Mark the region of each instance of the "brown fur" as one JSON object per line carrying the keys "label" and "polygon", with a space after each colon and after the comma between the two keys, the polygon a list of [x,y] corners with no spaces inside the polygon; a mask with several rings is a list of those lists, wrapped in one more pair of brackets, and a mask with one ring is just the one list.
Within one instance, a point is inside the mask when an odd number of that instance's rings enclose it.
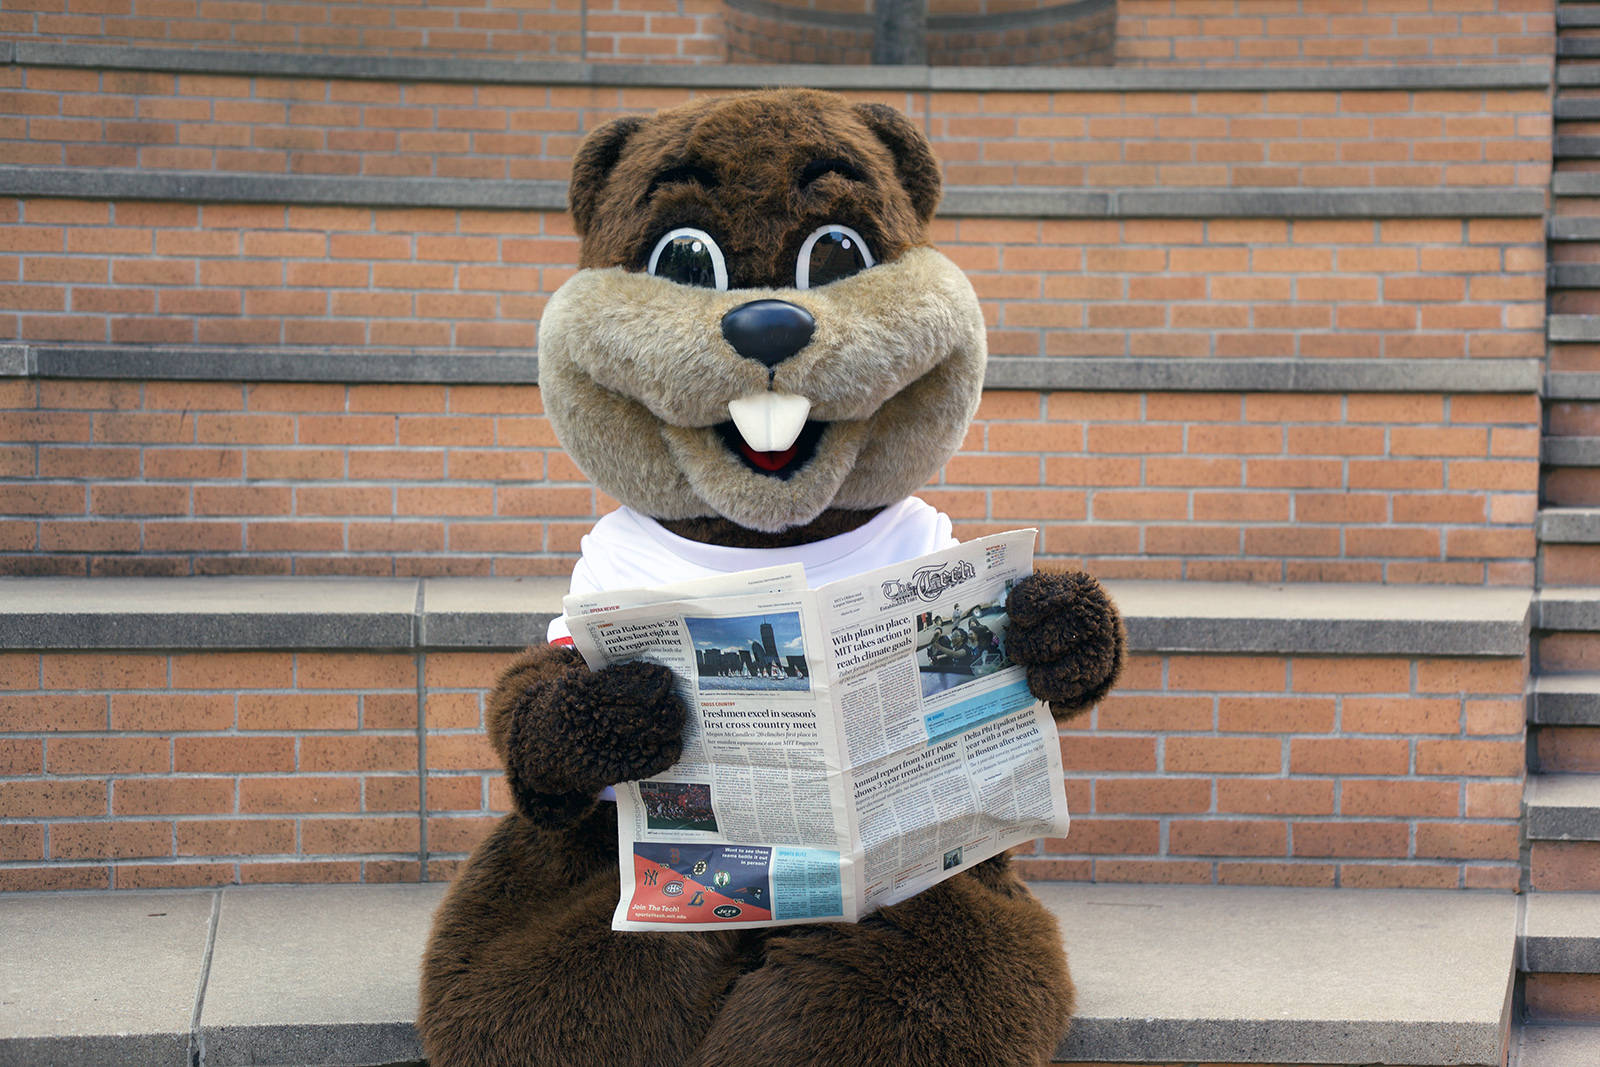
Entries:
{"label": "brown fur", "polygon": [[[601,487],[627,502],[635,490],[656,506],[642,508],[682,537],[735,547],[789,547],[851,531],[920,484],[959,444],[982,381],[982,321],[923,244],[940,193],[937,167],[921,133],[897,112],[804,90],[697,102],[647,119],[621,118],[590,135],[575,159],[570,202],[583,241],[577,299],[553,300],[541,333],[542,378],[558,434]],[[594,800],[601,786],[658,773],[677,759],[683,711],[662,668],[630,663],[591,673],[569,648],[530,649],[503,673],[488,704],[488,729],[517,805],[469,859],[440,908],[424,962],[419,1030],[434,1067],[537,1065],[764,1067],[853,1064],[1025,1067],[1046,1062],[1066,1030],[1075,997],[1057,925],[1001,855],[854,924],[824,924],[745,932],[616,933],[609,926],[618,891],[615,805]],[[1035,574],[1012,591],[1008,647],[1027,668],[1030,687],[1062,716],[1091,705],[1115,683],[1124,649],[1122,625],[1104,592],[1086,575]],[[708,427],[731,389],[761,389],[764,381],[805,394],[830,422],[805,470],[785,481],[740,472]],[[783,299],[823,311],[814,342],[767,376],[764,367],[728,353],[705,321],[755,297]],[[733,293],[715,294],[636,275],[658,234],[682,224],[704,229],[724,244]],[[859,231],[885,266],[804,294],[790,288],[797,245],[818,224],[835,220]],[[882,355],[926,327],[937,336],[948,319],[976,331],[978,350],[916,360]],[[808,184],[795,177],[820,160],[827,163]],[[818,478],[830,465],[844,472],[834,484]],[[851,347],[843,338],[865,332],[870,341]]]}

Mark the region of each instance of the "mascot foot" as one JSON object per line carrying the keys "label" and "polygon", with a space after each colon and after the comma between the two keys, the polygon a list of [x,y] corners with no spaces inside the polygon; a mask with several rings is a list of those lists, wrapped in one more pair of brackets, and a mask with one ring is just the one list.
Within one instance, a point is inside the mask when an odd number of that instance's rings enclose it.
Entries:
{"label": "mascot foot", "polygon": [[1029,687],[1037,698],[1048,701],[1058,713],[1083,710],[1101,699],[1115,684],[1123,663],[1125,636],[1119,613],[1097,580],[1081,572],[1040,572],[1026,577],[1012,589],[1007,604],[1009,623],[1004,647],[1012,660],[1026,667]]}
{"label": "mascot foot", "polygon": [[1034,1067],[1047,1062],[1067,1030],[1074,996],[1056,922],[999,859],[939,884],[905,902],[883,909],[856,923],[778,930],[768,939],[763,965],[739,978],[700,1049],[687,1061],[702,1067],[796,1067],[861,1063],[882,1067],[925,1067],[932,1064],[999,1067]]}

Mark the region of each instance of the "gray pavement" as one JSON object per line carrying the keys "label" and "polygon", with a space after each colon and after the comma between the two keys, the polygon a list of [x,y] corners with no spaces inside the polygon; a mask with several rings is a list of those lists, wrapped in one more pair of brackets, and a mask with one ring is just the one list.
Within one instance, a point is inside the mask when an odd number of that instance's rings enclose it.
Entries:
{"label": "gray pavement", "polygon": [[[1518,900],[1510,894],[1045,884],[1034,887],[1060,921],[1080,996],[1078,1021],[1057,1055],[1074,1061],[1501,1064],[1513,965]],[[0,898],[0,935],[9,963],[0,979],[0,1065],[137,1063],[150,1065],[407,1063],[421,1056],[412,1026],[418,959],[441,884],[380,886],[230,887],[219,891],[16,894]]]}

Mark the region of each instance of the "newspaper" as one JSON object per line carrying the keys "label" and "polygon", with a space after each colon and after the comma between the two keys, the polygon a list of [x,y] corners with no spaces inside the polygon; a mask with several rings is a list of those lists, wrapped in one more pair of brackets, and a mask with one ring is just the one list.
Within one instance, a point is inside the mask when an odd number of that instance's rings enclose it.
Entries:
{"label": "newspaper", "polygon": [[1032,570],[1033,529],[984,538],[808,591],[800,565],[746,572],[656,589],[574,595],[564,602],[574,643],[592,668],[638,659],[668,666],[687,712],[680,762],[655,778],[617,785],[621,891],[612,926],[617,930],[726,929],[857,919],[878,907],[898,902],[1020,842],[1067,833],[1068,816],[1057,732],[1047,706],[1031,696],[1023,670],[1004,656],[1006,594]]}

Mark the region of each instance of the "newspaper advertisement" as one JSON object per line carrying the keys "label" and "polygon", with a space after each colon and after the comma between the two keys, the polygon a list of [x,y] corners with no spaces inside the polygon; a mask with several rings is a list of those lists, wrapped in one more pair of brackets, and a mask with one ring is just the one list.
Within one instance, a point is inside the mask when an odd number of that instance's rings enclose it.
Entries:
{"label": "newspaper advertisement", "polygon": [[728,929],[825,921],[849,921],[913,895],[1016,844],[1068,832],[1068,817],[1057,731],[1047,706],[1031,696],[1023,669],[1007,659],[1005,602],[1012,585],[1032,572],[1033,529],[990,536],[810,590],[799,565],[733,574],[666,587],[569,596],[564,604],[575,644],[591,668],[642,659],[669,667],[687,713],[679,762],[655,778],[617,785],[621,891],[612,926],[617,930]]}

